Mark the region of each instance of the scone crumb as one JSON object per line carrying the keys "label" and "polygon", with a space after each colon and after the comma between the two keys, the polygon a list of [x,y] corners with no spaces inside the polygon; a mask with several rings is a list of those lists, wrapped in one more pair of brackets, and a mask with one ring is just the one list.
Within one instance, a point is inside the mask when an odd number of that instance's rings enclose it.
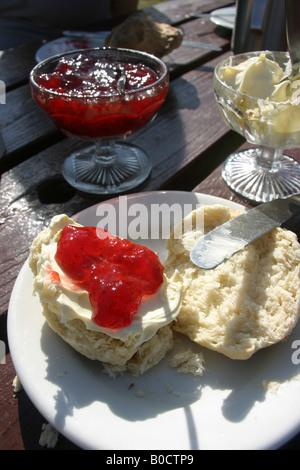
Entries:
{"label": "scone crumb", "polygon": [[275,394],[277,393],[279,388],[281,384],[279,381],[273,380],[263,379],[259,384],[259,385],[265,392],[269,392]]}
{"label": "scone crumb", "polygon": [[65,372],[58,372],[57,375],[58,378],[61,377],[65,376],[67,373],[67,371],[63,371]]}
{"label": "scone crumb", "polygon": [[21,389],[22,391],[22,386],[18,376],[16,375],[14,379],[13,380],[13,385],[12,383],[14,390],[14,394],[17,394]]}
{"label": "scone crumb", "polygon": [[277,380],[273,379],[264,379],[257,383],[257,387],[258,386],[264,390],[265,392],[269,392],[275,394],[279,391],[280,386],[284,384],[284,383],[288,383],[293,381],[296,380],[300,380],[300,373],[296,373],[296,374],[291,376],[287,379],[281,382]]}
{"label": "scone crumb", "polygon": [[57,443],[59,434],[57,430],[49,423],[44,423],[42,427],[42,432],[40,436],[39,443],[39,445],[43,447],[54,448]]}
{"label": "scone crumb", "polygon": [[190,348],[185,348],[187,349],[182,349],[173,355],[169,362],[170,367],[177,368],[178,373],[188,373],[192,374],[196,376],[202,376],[205,370],[204,362],[204,358],[202,352],[195,352]]}
{"label": "scone crumb", "polygon": [[145,391],[141,389],[140,389],[136,391],[135,394],[136,396],[140,398],[144,398],[146,395]]}
{"label": "scone crumb", "polygon": [[291,377],[291,380],[300,380],[300,372],[298,373],[297,373]]}

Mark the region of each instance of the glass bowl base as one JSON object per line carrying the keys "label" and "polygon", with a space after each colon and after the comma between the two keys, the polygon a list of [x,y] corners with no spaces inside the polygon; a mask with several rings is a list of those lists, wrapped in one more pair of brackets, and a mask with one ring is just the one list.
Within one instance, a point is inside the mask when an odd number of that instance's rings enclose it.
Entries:
{"label": "glass bowl base", "polygon": [[80,191],[93,194],[115,194],[124,192],[136,187],[142,183],[149,175],[151,171],[151,163],[146,153],[140,148],[124,142],[115,142],[113,147],[114,155],[107,154],[100,157],[95,155],[95,147],[90,147],[79,152],[73,154],[64,161],[62,172],[65,179],[70,185]]}
{"label": "glass bowl base", "polygon": [[274,169],[264,168],[258,165],[257,160],[262,150],[258,148],[248,149],[231,154],[225,161],[222,171],[222,176],[227,185],[237,194],[251,201],[260,203],[270,201],[279,198],[285,198],[300,192],[300,165],[296,160],[284,154]]}

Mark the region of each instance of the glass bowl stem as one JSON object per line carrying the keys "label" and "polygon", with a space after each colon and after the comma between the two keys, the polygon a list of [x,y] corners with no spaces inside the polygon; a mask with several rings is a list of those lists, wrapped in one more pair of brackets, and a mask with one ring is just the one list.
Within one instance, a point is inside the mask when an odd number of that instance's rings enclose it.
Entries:
{"label": "glass bowl stem", "polygon": [[93,145],[80,152],[73,154],[64,161],[63,170],[63,176],[71,185],[84,192],[91,192],[95,194],[109,194],[126,191],[142,183],[149,176],[151,169],[151,163],[146,153],[140,148],[135,145],[133,146],[128,143],[110,140],[96,141]]}
{"label": "glass bowl stem", "polygon": [[260,147],[256,148],[251,148],[231,154],[226,160],[223,166],[222,173],[222,177],[230,188],[236,193],[251,201],[259,203],[266,202],[279,198],[284,198],[300,192],[300,167],[298,162],[292,158],[284,154],[282,149],[274,149],[267,147]]}

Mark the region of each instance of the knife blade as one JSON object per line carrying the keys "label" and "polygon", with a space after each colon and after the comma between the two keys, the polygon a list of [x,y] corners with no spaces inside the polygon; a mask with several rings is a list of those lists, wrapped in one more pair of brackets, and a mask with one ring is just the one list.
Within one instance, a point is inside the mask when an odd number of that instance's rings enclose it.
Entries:
{"label": "knife blade", "polygon": [[0,133],[0,161],[2,158],[2,156],[3,158],[6,152],[6,150],[3,138],[2,137]]}
{"label": "knife blade", "polygon": [[257,206],[219,226],[197,240],[192,249],[190,255],[191,261],[199,267],[205,269],[213,269],[252,242],[271,230],[287,221],[300,212],[300,195],[299,194],[283,199],[278,199]]}
{"label": "knife blade", "polygon": [[207,49],[220,52],[221,50],[222,52],[222,48],[218,46],[200,42],[195,41],[191,41],[183,40],[181,44],[183,46],[199,48]]}

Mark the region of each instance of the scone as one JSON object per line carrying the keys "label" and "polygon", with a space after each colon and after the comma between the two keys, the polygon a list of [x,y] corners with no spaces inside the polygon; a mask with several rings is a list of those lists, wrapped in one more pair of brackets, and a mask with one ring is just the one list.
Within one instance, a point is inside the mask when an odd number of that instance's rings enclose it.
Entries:
{"label": "scone", "polygon": [[[29,264],[34,276],[34,291],[39,297],[43,309],[43,313],[49,325],[58,335],[78,352],[91,359],[103,362],[107,371],[112,374],[128,371],[135,375],[141,374],[160,361],[173,346],[173,333],[170,325],[178,313],[181,301],[181,288],[163,276],[163,281],[158,291],[152,295],[143,296],[139,309],[132,317],[131,323],[125,326],[113,327],[101,326],[100,322],[96,322],[89,292],[65,272],[56,261],[58,243],[62,236],[62,232],[65,227],[82,227],[65,215],[58,215],[51,220],[50,225],[35,238],[30,249]],[[94,246],[83,246],[85,255],[88,249],[88,255],[93,254]],[[82,254],[73,249],[70,255],[77,259]],[[108,265],[110,271],[117,269],[114,265]],[[125,306],[120,301],[118,306],[125,310]],[[83,267],[88,271],[90,267]]]}
{"label": "scone", "polygon": [[171,53],[174,49],[180,46],[183,38],[183,34],[181,30],[168,24],[155,22],[143,12],[135,12],[128,17],[124,22],[114,28],[106,39],[105,45],[109,47],[125,48],[137,50],[149,53],[158,57],[162,57],[167,54]]}
{"label": "scone", "polygon": [[300,248],[296,235],[292,232],[282,228],[277,228],[266,234],[212,270],[205,270],[198,267],[190,261],[190,250],[200,233],[194,222],[204,216],[204,234],[238,214],[223,205],[215,205],[197,208],[181,224],[190,228],[180,239],[171,235],[167,243],[168,256],[164,264],[166,276],[170,276],[177,269],[186,282],[181,311],[174,323],[174,329],[186,335],[200,345],[223,354],[233,359],[248,359],[258,350],[286,339],[295,326],[299,317],[299,272]]}

